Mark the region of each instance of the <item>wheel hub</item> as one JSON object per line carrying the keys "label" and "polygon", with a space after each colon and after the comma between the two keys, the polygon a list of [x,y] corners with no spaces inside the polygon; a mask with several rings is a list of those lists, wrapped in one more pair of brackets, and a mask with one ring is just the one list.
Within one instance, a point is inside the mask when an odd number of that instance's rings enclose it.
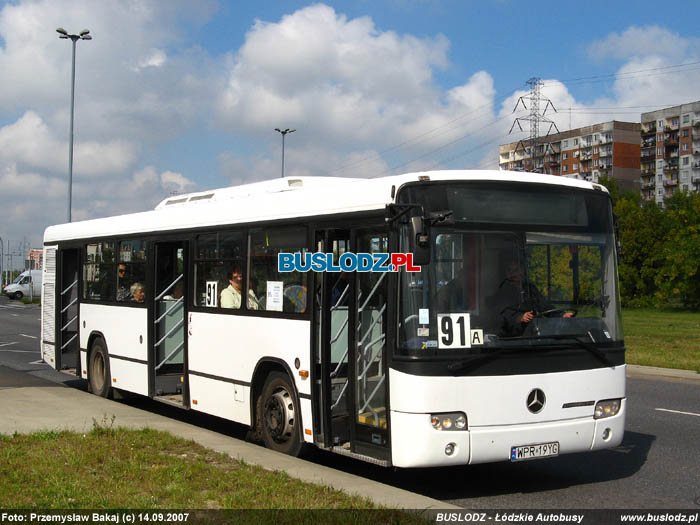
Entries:
{"label": "wheel hub", "polygon": [[265,415],[265,423],[271,437],[278,442],[282,442],[290,439],[293,434],[294,424],[294,406],[290,394],[284,389],[279,389],[267,400],[264,411]]}

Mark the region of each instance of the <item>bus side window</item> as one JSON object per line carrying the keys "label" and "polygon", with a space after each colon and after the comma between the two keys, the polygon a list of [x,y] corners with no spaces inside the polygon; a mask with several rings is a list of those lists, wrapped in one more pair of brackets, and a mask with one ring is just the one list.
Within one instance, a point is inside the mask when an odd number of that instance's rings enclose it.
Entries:
{"label": "bus side window", "polygon": [[100,301],[114,301],[116,297],[116,277],[115,253],[116,243],[112,242],[100,242],[102,243],[88,244],[86,247],[86,253],[85,262],[83,266],[83,287],[84,299]]}
{"label": "bus side window", "polygon": [[275,311],[290,313],[305,313],[307,308],[307,272],[278,272],[278,253],[307,252],[306,245],[306,228],[292,228],[251,230],[249,241],[250,265],[248,292],[253,294],[260,310]]}
{"label": "bus side window", "polygon": [[243,236],[242,232],[233,232],[227,231],[207,234],[197,235],[194,267],[195,281],[194,305],[211,308],[218,308],[222,307],[240,309],[240,304],[234,307],[228,303],[222,304],[222,294],[230,286],[231,274],[234,267],[240,268],[244,267],[242,258]]}
{"label": "bus side window", "polygon": [[133,299],[131,291],[132,284],[142,284],[146,282],[146,242],[141,240],[128,240],[119,243],[119,258],[117,266],[117,285],[116,300],[119,302],[132,302]]}

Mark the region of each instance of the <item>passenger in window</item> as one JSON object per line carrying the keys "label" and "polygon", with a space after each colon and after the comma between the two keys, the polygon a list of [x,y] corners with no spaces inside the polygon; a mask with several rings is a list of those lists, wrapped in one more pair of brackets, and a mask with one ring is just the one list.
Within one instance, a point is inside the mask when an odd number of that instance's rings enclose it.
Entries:
{"label": "passenger in window", "polygon": [[143,303],[145,295],[144,286],[140,283],[137,282],[132,285],[130,289],[131,295],[131,301],[134,302]]}
{"label": "passenger in window", "polygon": [[[229,268],[227,273],[230,285],[221,292],[221,299],[220,303],[222,308],[233,309],[241,309],[242,272],[240,264],[236,263]],[[258,310],[258,301],[252,289],[248,293],[248,308],[254,310]]]}
{"label": "passenger in window", "polygon": [[129,288],[124,285],[126,278],[126,266],[120,263],[118,266],[118,281],[119,285],[117,291],[117,301],[123,302],[131,300],[131,294]]}

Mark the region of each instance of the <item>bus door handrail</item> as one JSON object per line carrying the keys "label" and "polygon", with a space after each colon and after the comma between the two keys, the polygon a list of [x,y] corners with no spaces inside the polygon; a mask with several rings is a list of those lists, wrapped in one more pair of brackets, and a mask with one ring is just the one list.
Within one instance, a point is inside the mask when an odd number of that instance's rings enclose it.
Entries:
{"label": "bus door handrail", "polygon": [[78,319],[78,315],[76,315],[64,325],[61,329],[61,331],[63,331],[70,325],[75,321]]}
{"label": "bus door handrail", "polygon": [[71,289],[78,284],[78,279],[75,280],[75,281],[64,290],[61,293],[62,296]]}
{"label": "bus door handrail", "polygon": [[331,411],[337,407],[345,392],[348,386],[349,381],[346,380],[336,401],[331,407]]}
{"label": "bus door handrail", "polygon": [[166,335],[161,338],[154,346],[154,348],[156,348],[161,344],[174,332],[181,327],[184,323],[184,319],[181,319],[178,323],[167,332]]}
{"label": "bus door handrail", "polygon": [[383,280],[386,277],[387,273],[382,273],[380,277],[377,281],[367,297],[363,305],[359,308],[358,313],[359,313],[363,312],[368,303],[373,296],[376,291]]}
{"label": "bus door handrail", "polygon": [[167,356],[166,356],[162,362],[155,367],[155,371],[159,369],[172,357],[184,347],[184,341],[183,341]]}
{"label": "bus door handrail", "polygon": [[178,282],[184,277],[184,273],[178,276],[161,294],[156,297],[155,301],[157,301],[161,300],[164,295]]}
{"label": "bus door handrail", "polygon": [[358,346],[364,343],[365,339],[371,334],[372,329],[381,319],[381,317],[385,310],[387,305],[386,306],[386,302],[379,311],[377,316],[372,322],[365,333],[361,338],[359,342],[358,341]]}
{"label": "bus door handrail", "polygon": [[385,338],[385,334],[383,334],[378,337],[366,345],[361,355],[358,356],[358,360],[364,357],[367,353],[367,349],[374,347],[378,342],[381,342],[380,350],[376,353],[371,355],[369,360],[365,360],[367,365],[362,372],[358,375],[358,379],[362,379],[370,368],[370,364],[375,360],[382,348]]}
{"label": "bus door handrail", "polygon": [[70,340],[63,345],[61,347],[61,351],[74,341],[78,336],[78,333],[76,333]]}
{"label": "bus door handrail", "polygon": [[[368,408],[369,404],[376,393],[383,383],[387,375],[383,375],[375,387],[363,406],[358,412],[359,415]],[[375,418],[375,423],[379,423],[377,413],[371,406],[369,407]]]}
{"label": "bus door handrail", "polygon": [[184,299],[184,296],[176,300],[175,303],[170,306],[154,323],[154,325],[156,325],[164,318],[174,309],[182,303]]}
{"label": "bus door handrail", "polygon": [[62,309],[60,313],[62,314],[64,313],[72,306],[76,303],[78,302],[78,298],[76,297],[74,300],[69,303],[66,307]]}

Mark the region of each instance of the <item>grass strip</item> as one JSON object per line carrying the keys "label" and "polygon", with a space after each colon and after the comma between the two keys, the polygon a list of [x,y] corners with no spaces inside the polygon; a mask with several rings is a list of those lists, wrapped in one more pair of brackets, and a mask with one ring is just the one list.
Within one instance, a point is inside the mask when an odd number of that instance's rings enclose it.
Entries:
{"label": "grass strip", "polygon": [[96,422],[93,430],[86,434],[64,431],[47,431],[31,434],[0,435],[0,508],[9,509],[155,509],[377,509],[370,521],[420,523],[419,516],[377,506],[369,500],[327,487],[304,482],[290,477],[284,472],[273,472],[237,460],[161,431],[114,428]]}
{"label": "grass strip", "polygon": [[690,370],[700,372],[700,313],[695,312],[648,309],[623,309],[623,323],[627,350],[626,359],[627,363],[648,366]]}

